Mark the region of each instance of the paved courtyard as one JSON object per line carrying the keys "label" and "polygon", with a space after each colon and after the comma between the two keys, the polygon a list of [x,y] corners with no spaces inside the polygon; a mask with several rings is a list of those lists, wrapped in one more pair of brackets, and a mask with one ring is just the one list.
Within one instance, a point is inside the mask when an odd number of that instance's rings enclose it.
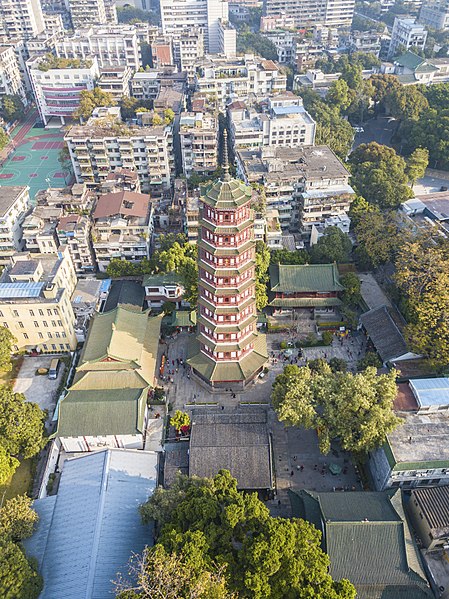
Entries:
{"label": "paved courtyard", "polygon": [[[333,446],[333,452],[326,456],[320,455],[316,432],[297,428],[287,427],[277,419],[275,412],[269,407],[272,384],[275,378],[289,362],[296,363],[296,357],[285,361],[279,349],[279,342],[286,336],[281,334],[267,336],[270,359],[268,364],[269,372],[264,378],[259,378],[241,393],[235,390],[212,392],[191,377],[188,368],[177,364],[176,359],[185,361],[190,334],[182,333],[161,347],[161,352],[167,354],[168,361],[165,373],[170,382],[160,381],[166,390],[172,413],[177,409],[185,410],[192,414],[196,405],[210,404],[212,409],[232,410],[238,408],[240,402],[259,403],[266,404],[269,411],[269,428],[272,435],[277,494],[274,500],[266,502],[274,515],[289,516],[291,511],[288,493],[289,489],[302,488],[319,491],[347,491],[361,488],[349,455]],[[298,358],[298,365],[303,365],[308,360],[321,357],[329,359],[333,357],[343,358],[348,361],[348,367],[354,369],[357,361],[363,356],[365,349],[365,341],[363,335],[357,335],[342,342],[335,338],[331,347],[304,348],[302,360]],[[332,475],[328,468],[331,463],[340,466],[342,470],[340,475]],[[170,471],[169,477],[173,478],[174,472]],[[172,461],[177,464],[178,457]]]}

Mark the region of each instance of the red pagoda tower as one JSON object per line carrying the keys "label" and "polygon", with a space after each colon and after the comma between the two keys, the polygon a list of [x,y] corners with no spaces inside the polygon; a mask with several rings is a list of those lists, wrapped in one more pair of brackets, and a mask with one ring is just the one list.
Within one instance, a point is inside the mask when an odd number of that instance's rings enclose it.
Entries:
{"label": "red pagoda tower", "polygon": [[229,171],[225,136],[224,178],[205,186],[201,189],[200,206],[200,229],[198,246],[199,285],[197,335],[195,342],[190,349],[188,361],[195,375],[213,387],[242,388],[261,371],[268,358],[265,335],[257,333],[257,317],[255,297],[255,249],[253,212],[250,207],[252,189],[239,180],[231,178]]}

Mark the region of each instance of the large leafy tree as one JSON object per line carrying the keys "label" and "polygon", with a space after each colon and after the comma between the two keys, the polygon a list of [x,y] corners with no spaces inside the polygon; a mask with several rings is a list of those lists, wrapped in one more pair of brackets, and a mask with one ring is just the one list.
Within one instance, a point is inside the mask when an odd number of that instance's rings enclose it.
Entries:
{"label": "large leafy tree", "polygon": [[338,227],[333,226],[326,228],[323,234],[318,240],[316,244],[311,248],[310,252],[311,262],[316,263],[347,262],[352,248],[352,244],[348,235],[341,231]]}
{"label": "large leafy tree", "polygon": [[9,142],[9,137],[4,130],[4,129],[0,127],[0,151],[4,149],[8,144]]}
{"label": "large leafy tree", "polygon": [[416,238],[404,243],[398,253],[396,261],[396,272],[395,277],[396,283],[406,297],[411,318],[406,330],[406,335],[412,349],[427,356],[437,365],[444,365],[449,363],[449,245],[446,240],[440,245],[436,245],[429,235]]}
{"label": "large leafy tree", "polygon": [[38,520],[38,514],[31,508],[32,500],[25,495],[21,495],[8,500],[0,509],[0,538],[7,539],[16,542],[20,541],[31,536]]}
{"label": "large leafy tree", "polygon": [[382,209],[396,208],[403,202],[412,197],[413,193],[407,184],[408,178],[405,171],[406,163],[404,159],[396,153],[394,149],[374,142],[367,144],[361,144],[351,155],[349,159],[352,175],[352,183],[357,193],[363,196],[368,202],[376,205]]}
{"label": "large leafy tree", "polygon": [[1,102],[1,113],[3,117],[6,121],[11,122],[16,120],[22,117],[24,113],[24,105],[19,95],[3,95]]}
{"label": "large leafy tree", "polygon": [[409,179],[412,185],[416,183],[416,181],[424,176],[428,165],[429,159],[429,151],[424,148],[416,148],[411,154],[407,160],[407,165],[406,172]]}
{"label": "large leafy tree", "polygon": [[425,96],[413,85],[405,86],[394,87],[388,97],[388,103],[391,114],[396,118],[401,120],[405,119],[410,120],[418,120],[421,114],[429,108],[429,103]]}
{"label": "large leafy tree", "polygon": [[87,119],[92,115],[93,110],[97,107],[106,107],[113,106],[115,102],[112,95],[98,87],[95,87],[92,91],[86,90],[81,91],[80,96],[80,101],[78,107],[73,114],[74,118]]}
{"label": "large leafy tree", "polygon": [[[355,589],[347,580],[333,581],[328,572],[329,559],[320,546],[320,533],[312,526],[302,520],[289,520],[271,517],[268,510],[255,494],[244,494],[237,491],[237,484],[228,471],[221,470],[213,479],[202,479],[179,476],[169,490],[159,488],[141,510],[144,522],[156,519],[160,533],[156,547],[162,546],[167,556],[179,555],[190,562],[193,582],[204,571],[209,578],[217,563],[222,567],[228,593],[236,593],[239,598],[264,599],[308,599],[312,597],[322,597],[328,599],[355,599]],[[199,594],[198,597],[230,597],[222,594],[213,595]],[[178,597],[191,597],[185,589]],[[149,568],[145,574],[151,582],[152,572]],[[132,594],[123,597],[136,597]]]}
{"label": "large leafy tree", "polygon": [[370,266],[375,268],[394,259],[394,257],[402,241],[405,231],[400,228],[395,214],[390,212],[383,213],[377,210],[359,215],[355,229],[357,240],[359,245],[357,249],[357,254],[359,258],[362,252],[366,262],[368,262]]}
{"label": "large leafy tree", "polygon": [[273,385],[272,402],[280,420],[292,426],[300,426],[318,431],[320,448],[323,453],[329,453],[331,440],[338,437],[343,449],[358,453],[363,453],[379,447],[384,441],[386,437],[401,421],[393,413],[393,402],[398,392],[395,381],[397,372],[393,370],[387,374],[377,376],[376,368],[368,368],[364,371],[355,375],[348,372],[333,372],[329,366],[324,364],[315,372],[306,366],[301,368],[295,365],[286,366],[282,374],[277,376]]}
{"label": "large leafy tree", "polygon": [[270,262],[270,253],[266,245],[263,241],[259,240],[256,243],[256,283],[255,287],[256,303],[257,310],[260,311],[267,305],[268,301],[267,288],[268,278],[268,270]]}
{"label": "large leafy tree", "polygon": [[33,563],[29,562],[20,547],[16,544],[4,538],[0,538],[0,596],[4,599],[37,599],[42,589],[42,580],[35,568]]}

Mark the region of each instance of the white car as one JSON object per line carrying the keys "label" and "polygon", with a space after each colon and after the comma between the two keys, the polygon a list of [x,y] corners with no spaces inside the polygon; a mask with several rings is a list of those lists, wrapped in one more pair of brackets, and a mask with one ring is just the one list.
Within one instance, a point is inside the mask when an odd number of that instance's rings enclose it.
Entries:
{"label": "white car", "polygon": [[364,128],[362,127],[353,127],[353,129],[354,129],[356,133],[364,133]]}

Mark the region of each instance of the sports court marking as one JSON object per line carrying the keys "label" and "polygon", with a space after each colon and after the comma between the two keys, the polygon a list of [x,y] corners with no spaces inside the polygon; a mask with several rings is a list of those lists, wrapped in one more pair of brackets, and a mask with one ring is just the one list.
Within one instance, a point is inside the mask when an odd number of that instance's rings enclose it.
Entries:
{"label": "sports court marking", "polygon": [[64,142],[58,141],[44,141],[42,142],[34,142],[32,146],[32,150],[58,149],[60,149],[64,148]]}
{"label": "sports court marking", "polygon": [[34,178],[38,176],[38,173],[32,173],[28,176],[31,178]]}
{"label": "sports court marking", "polygon": [[65,176],[63,172],[55,172],[52,176],[55,178],[64,178]]}
{"label": "sports court marking", "polygon": [[44,155],[46,156],[41,156],[40,159],[43,160],[47,160],[49,158],[48,155]]}
{"label": "sports court marking", "polygon": [[12,173],[1,173],[0,175],[0,179],[9,179],[14,177],[14,174]]}
{"label": "sports court marking", "polygon": [[27,156],[23,155],[17,156],[17,155],[12,158],[12,161],[17,162],[21,161],[26,160]]}

